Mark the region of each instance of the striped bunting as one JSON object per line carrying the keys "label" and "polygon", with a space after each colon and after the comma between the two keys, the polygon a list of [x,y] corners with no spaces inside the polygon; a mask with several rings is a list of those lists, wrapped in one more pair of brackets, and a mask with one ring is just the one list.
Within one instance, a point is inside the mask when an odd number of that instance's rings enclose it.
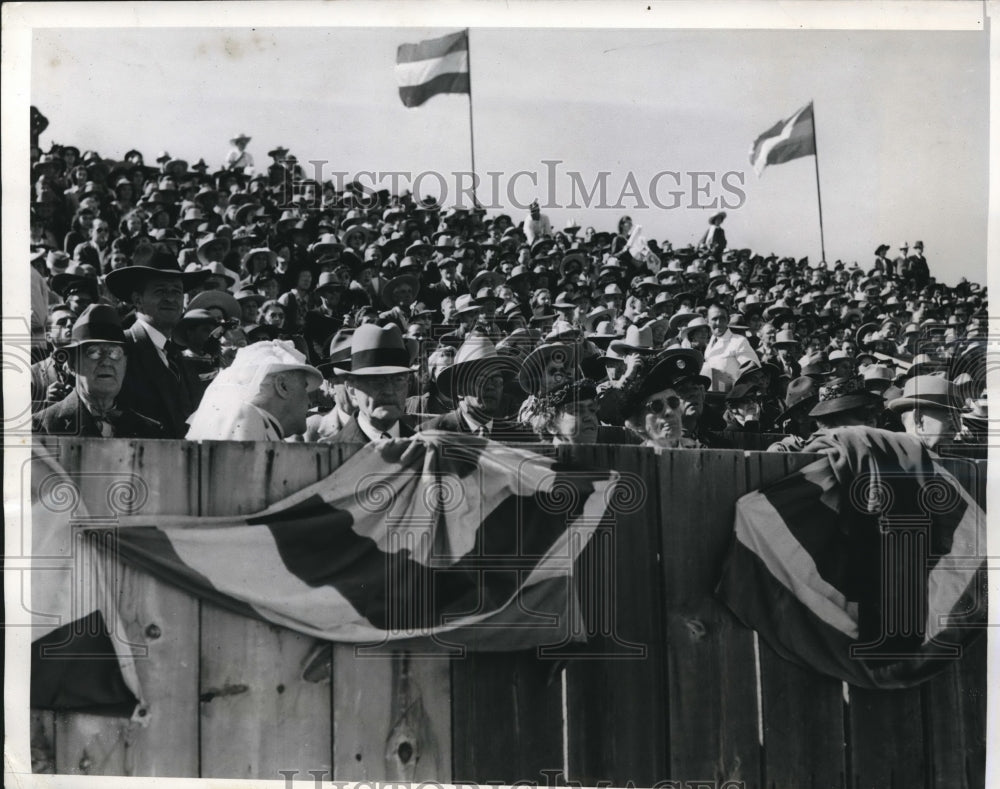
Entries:
{"label": "striped bunting", "polygon": [[780,121],[757,138],[751,147],[750,161],[759,177],[767,165],[779,164],[798,158],[816,154],[814,130],[813,107],[811,102],[786,120]]}
{"label": "striped bunting", "polygon": [[426,451],[404,461],[382,441],[366,446],[327,478],[254,515],[227,517],[162,516],[122,518],[117,532],[120,555],[183,589],[241,612],[327,641],[377,643],[425,637],[447,644],[456,632],[472,648],[503,650],[558,643],[567,639],[573,563],[605,516],[616,475],[564,467],[550,458],[470,436],[429,430],[420,436]]}
{"label": "striped bunting", "polygon": [[435,95],[441,93],[470,93],[468,46],[468,31],[464,30],[450,35],[413,44],[399,45],[397,53],[396,73],[400,97],[406,107],[418,107]]}
{"label": "striped bunting", "polygon": [[906,687],[921,682],[944,668],[985,625],[985,514],[954,477],[937,464],[915,437],[857,426],[827,432],[807,448],[827,456],[768,488],[748,494],[737,501],[734,543],[716,593],[746,625],[755,629],[783,657],[858,686],[872,688]]}

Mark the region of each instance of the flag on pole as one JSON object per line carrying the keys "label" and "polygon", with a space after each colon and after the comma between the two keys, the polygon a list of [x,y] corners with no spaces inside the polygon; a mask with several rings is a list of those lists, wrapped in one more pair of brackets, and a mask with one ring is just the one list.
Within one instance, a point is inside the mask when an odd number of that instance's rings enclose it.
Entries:
{"label": "flag on pole", "polygon": [[816,154],[814,130],[813,105],[811,101],[788,119],[780,121],[757,138],[751,147],[750,161],[759,177],[767,165],[784,163],[794,159]]}
{"label": "flag on pole", "polygon": [[741,497],[736,504],[735,538],[716,593],[735,614],[784,658],[863,688],[892,688],[913,686],[947,667],[986,626],[986,514],[952,474],[935,461],[917,439],[907,434],[852,426],[820,433],[804,450],[827,455],[773,485]]}
{"label": "flag on pole", "polygon": [[396,69],[400,98],[406,107],[418,107],[435,95],[441,93],[470,93],[469,61],[468,56],[468,31],[465,30],[439,38],[422,41],[415,44],[403,44],[398,47]]}

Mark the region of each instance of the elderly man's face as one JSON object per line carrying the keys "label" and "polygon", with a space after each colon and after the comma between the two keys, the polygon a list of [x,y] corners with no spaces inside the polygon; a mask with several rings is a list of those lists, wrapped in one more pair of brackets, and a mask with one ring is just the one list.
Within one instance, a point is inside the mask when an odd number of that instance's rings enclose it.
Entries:
{"label": "elderly man's face", "polygon": [[85,397],[96,399],[112,399],[118,395],[123,382],[126,366],[124,346],[118,343],[109,343],[91,342],[79,347],[75,356],[76,385]]}
{"label": "elderly man's face", "polygon": [[179,277],[153,277],[145,285],[142,291],[133,294],[136,312],[147,317],[154,327],[160,330],[173,328],[180,319],[184,296],[183,287]]}
{"label": "elderly man's face", "polygon": [[358,407],[359,414],[366,416],[377,426],[384,429],[397,422],[404,412],[409,380],[408,372],[388,375],[350,376],[347,383],[348,394]]}

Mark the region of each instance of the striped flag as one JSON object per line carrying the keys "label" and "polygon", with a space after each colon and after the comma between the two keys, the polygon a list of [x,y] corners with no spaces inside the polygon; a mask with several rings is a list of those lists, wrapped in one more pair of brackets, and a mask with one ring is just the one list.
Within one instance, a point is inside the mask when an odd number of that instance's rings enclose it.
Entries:
{"label": "striped flag", "polygon": [[464,30],[440,38],[423,41],[415,44],[403,44],[398,47],[396,69],[400,98],[406,107],[418,107],[435,95],[441,93],[470,93],[468,31]]}
{"label": "striped flag", "polygon": [[805,451],[826,453],[826,457],[769,487],[742,497],[737,503],[734,541],[716,592],[724,603],[784,658],[864,688],[909,687],[931,677],[961,655],[963,646],[982,632],[986,623],[986,519],[983,511],[952,475],[935,463],[921,443],[909,435],[861,427],[825,431],[808,444]]}
{"label": "striped flag", "polygon": [[766,166],[788,162],[794,159],[816,154],[814,129],[813,104],[811,102],[788,119],[780,121],[756,139],[750,150],[750,161],[759,177]]}

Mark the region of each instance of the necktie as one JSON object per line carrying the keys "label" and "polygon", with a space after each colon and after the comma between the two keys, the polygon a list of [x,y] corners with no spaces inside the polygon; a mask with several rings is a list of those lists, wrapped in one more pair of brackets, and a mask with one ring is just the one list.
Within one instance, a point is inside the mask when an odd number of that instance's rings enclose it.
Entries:
{"label": "necktie", "polygon": [[489,437],[489,432],[485,426],[481,426],[476,430],[476,434],[480,437],[487,438]]}
{"label": "necktie", "polygon": [[181,351],[181,346],[175,343],[171,340],[167,340],[165,344],[164,349],[167,361],[167,365],[176,378],[180,378],[181,367],[180,363]]}

